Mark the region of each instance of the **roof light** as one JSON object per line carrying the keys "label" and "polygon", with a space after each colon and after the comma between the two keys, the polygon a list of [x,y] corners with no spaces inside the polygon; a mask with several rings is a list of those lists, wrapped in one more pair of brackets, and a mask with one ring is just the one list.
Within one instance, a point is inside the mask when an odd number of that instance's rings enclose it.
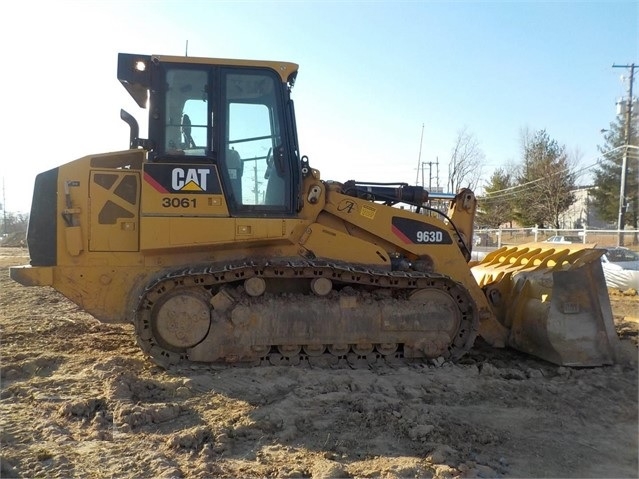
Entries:
{"label": "roof light", "polygon": [[146,70],[146,62],[142,61],[143,60],[138,60],[137,62],[136,60],[134,67],[136,71],[143,72]]}

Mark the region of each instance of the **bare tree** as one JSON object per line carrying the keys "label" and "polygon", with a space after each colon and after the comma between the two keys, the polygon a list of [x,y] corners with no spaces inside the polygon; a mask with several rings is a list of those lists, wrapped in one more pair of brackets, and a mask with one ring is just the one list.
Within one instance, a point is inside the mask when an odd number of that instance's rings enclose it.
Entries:
{"label": "bare tree", "polygon": [[528,125],[519,128],[519,141],[521,153],[521,157],[525,158],[528,150],[532,142],[536,132],[532,130]]}
{"label": "bare tree", "polygon": [[6,211],[0,218],[0,233],[4,235],[6,234],[21,233],[26,233],[27,229],[29,216],[28,214],[16,213]]}
{"label": "bare tree", "polygon": [[468,187],[474,190],[478,184],[482,174],[482,168],[485,160],[485,156],[479,145],[479,143],[474,134],[468,131],[467,126],[458,131],[454,147],[453,147],[449,164],[448,179],[448,187],[450,192],[456,192],[463,187]]}

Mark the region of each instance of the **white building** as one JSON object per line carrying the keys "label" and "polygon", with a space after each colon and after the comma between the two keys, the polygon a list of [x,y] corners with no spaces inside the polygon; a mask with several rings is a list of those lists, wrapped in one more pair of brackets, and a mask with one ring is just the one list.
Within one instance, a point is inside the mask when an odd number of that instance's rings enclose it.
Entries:
{"label": "white building", "polygon": [[593,203],[593,198],[589,193],[592,187],[584,187],[573,191],[576,200],[567,210],[560,215],[559,220],[559,226],[563,229],[570,229],[586,227],[590,229],[605,228],[614,228],[615,226],[608,223],[599,217]]}

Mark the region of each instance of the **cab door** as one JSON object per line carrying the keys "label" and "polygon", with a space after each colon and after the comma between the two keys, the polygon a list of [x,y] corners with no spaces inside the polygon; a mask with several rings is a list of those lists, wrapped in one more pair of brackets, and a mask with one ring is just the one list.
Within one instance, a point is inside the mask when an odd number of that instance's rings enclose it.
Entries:
{"label": "cab door", "polygon": [[277,75],[270,70],[254,69],[227,69],[222,69],[222,139],[220,153],[224,156],[223,181],[227,186],[227,199],[232,216],[249,216],[284,217],[293,215],[292,160],[287,141],[283,110],[282,84]]}

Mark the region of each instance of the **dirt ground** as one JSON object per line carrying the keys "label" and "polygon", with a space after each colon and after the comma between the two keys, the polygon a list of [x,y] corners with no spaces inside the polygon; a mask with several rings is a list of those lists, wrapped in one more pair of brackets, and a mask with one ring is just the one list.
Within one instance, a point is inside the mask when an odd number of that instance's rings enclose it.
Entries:
{"label": "dirt ground", "polygon": [[1,477],[93,478],[240,477],[386,478],[403,477],[447,478],[460,477],[638,477],[638,421],[637,324],[639,296],[611,294],[617,330],[629,351],[626,363],[602,368],[562,368],[512,351],[487,348],[479,339],[474,349],[458,364],[385,366],[374,369],[311,369],[299,367],[220,368],[196,367],[165,372],[146,359],[136,346],[131,325],[103,325],[49,288],[24,288],[9,279],[8,266],[28,263],[28,252],[22,248],[0,248],[1,387],[0,392],[1,450]]}

